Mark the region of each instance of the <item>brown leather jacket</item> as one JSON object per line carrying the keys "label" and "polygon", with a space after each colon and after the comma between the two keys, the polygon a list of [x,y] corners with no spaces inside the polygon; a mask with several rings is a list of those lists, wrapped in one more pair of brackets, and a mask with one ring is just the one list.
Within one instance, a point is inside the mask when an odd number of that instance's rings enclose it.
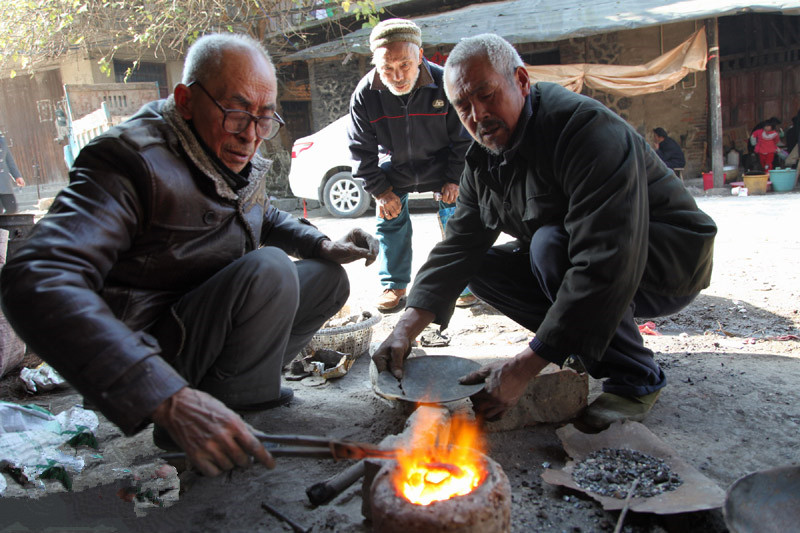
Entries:
{"label": "brown leather jacket", "polygon": [[182,295],[196,287],[236,259],[262,245],[276,246],[299,258],[314,257],[318,244],[326,237],[316,229],[270,206],[263,181],[270,162],[257,156],[253,159],[247,186],[235,192],[223,178],[220,168],[205,152],[170,100],[149,103],[132,119],[95,139],[81,151],[70,173],[70,183],[58,196],[48,214],[36,225],[27,242],[5,266],[0,277],[3,311],[21,338],[127,434],[133,434],[149,422],[149,416],[157,405],[187,384],[161,357],[159,343],[144,331]]}

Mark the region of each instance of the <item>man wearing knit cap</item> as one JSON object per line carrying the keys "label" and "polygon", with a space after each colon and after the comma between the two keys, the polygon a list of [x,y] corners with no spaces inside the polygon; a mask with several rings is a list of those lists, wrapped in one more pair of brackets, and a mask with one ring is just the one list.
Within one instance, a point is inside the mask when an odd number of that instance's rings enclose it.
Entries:
{"label": "man wearing knit cap", "polygon": [[458,117],[445,96],[442,67],[428,62],[423,56],[420,29],[413,21],[402,19],[388,19],[378,24],[371,32],[370,43],[374,68],[361,79],[351,98],[350,106],[351,124],[349,128],[350,148],[355,164],[354,177],[363,180],[365,190],[376,198],[377,210],[376,231],[380,245],[380,275],[383,291],[377,305],[381,311],[392,311],[401,308],[411,276],[412,250],[412,228],[406,200],[410,192],[433,192],[441,194],[440,208],[454,203],[458,195],[460,176],[464,166],[464,156],[471,139],[461,134],[462,127]]}

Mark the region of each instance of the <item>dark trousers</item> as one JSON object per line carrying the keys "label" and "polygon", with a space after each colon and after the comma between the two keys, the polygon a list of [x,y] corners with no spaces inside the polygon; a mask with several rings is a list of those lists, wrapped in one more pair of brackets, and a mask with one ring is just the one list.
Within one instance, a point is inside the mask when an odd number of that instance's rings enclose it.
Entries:
{"label": "dark trousers", "polygon": [[[486,255],[480,273],[468,284],[473,293],[519,324],[535,332],[540,325],[553,302],[566,272],[571,266],[567,255],[568,235],[562,226],[549,225],[541,228],[535,233],[529,248],[515,242],[493,247]],[[603,384],[603,391],[625,396],[639,396],[651,393],[666,385],[666,376],[654,360],[652,351],[645,347],[634,316],[651,318],[675,313],[690,303],[697,295],[673,297],[654,294],[640,288],[635,295],[612,338],[610,345],[600,361],[576,354],[593,378],[606,378]]]}
{"label": "dark trousers", "polygon": [[0,194],[0,205],[1,203],[5,214],[13,214],[18,212],[18,206],[14,194]]}
{"label": "dark trousers", "polygon": [[279,398],[282,367],[298,354],[320,327],[343,306],[349,295],[349,282],[343,266],[328,261],[311,259],[294,262],[279,248],[265,247],[247,254],[216,274],[201,286],[183,296],[172,308],[172,316],[161,318],[150,331],[162,345],[165,359],[195,388],[209,393],[233,408],[241,408]]}

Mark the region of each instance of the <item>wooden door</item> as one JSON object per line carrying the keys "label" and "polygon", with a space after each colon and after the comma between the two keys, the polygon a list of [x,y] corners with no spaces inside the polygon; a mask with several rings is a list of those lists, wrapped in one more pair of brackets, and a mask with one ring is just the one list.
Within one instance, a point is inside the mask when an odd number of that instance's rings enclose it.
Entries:
{"label": "wooden door", "polygon": [[777,117],[784,121],[783,112],[783,69],[771,69],[758,72],[756,79],[758,90],[756,97],[756,106],[758,114],[757,121],[765,120],[772,117]]}
{"label": "wooden door", "polygon": [[5,133],[16,162],[28,185],[40,185],[67,181],[67,169],[63,153],[63,146],[58,139],[59,134],[56,127],[56,110],[62,105],[63,93],[60,72],[56,70],[49,70],[31,76],[22,74],[12,79],[0,79],[0,127]]}
{"label": "wooden door", "polygon": [[790,119],[800,112],[800,67],[791,67],[786,69],[783,81],[784,82],[783,111],[782,118],[786,127]]}

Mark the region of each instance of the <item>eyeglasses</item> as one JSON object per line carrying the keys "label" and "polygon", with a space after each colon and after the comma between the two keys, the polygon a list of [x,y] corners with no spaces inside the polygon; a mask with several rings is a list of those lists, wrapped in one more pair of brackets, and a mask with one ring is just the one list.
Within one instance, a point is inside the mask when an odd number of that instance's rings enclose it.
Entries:
{"label": "eyeglasses", "polygon": [[223,127],[226,132],[233,134],[238,134],[248,128],[251,122],[256,122],[256,135],[263,140],[268,140],[274,138],[285,123],[281,117],[276,113],[272,116],[258,116],[243,110],[227,109],[222,106],[203,86],[199,81],[196,80],[189,83],[187,86],[197,85],[215,104],[223,113]]}

